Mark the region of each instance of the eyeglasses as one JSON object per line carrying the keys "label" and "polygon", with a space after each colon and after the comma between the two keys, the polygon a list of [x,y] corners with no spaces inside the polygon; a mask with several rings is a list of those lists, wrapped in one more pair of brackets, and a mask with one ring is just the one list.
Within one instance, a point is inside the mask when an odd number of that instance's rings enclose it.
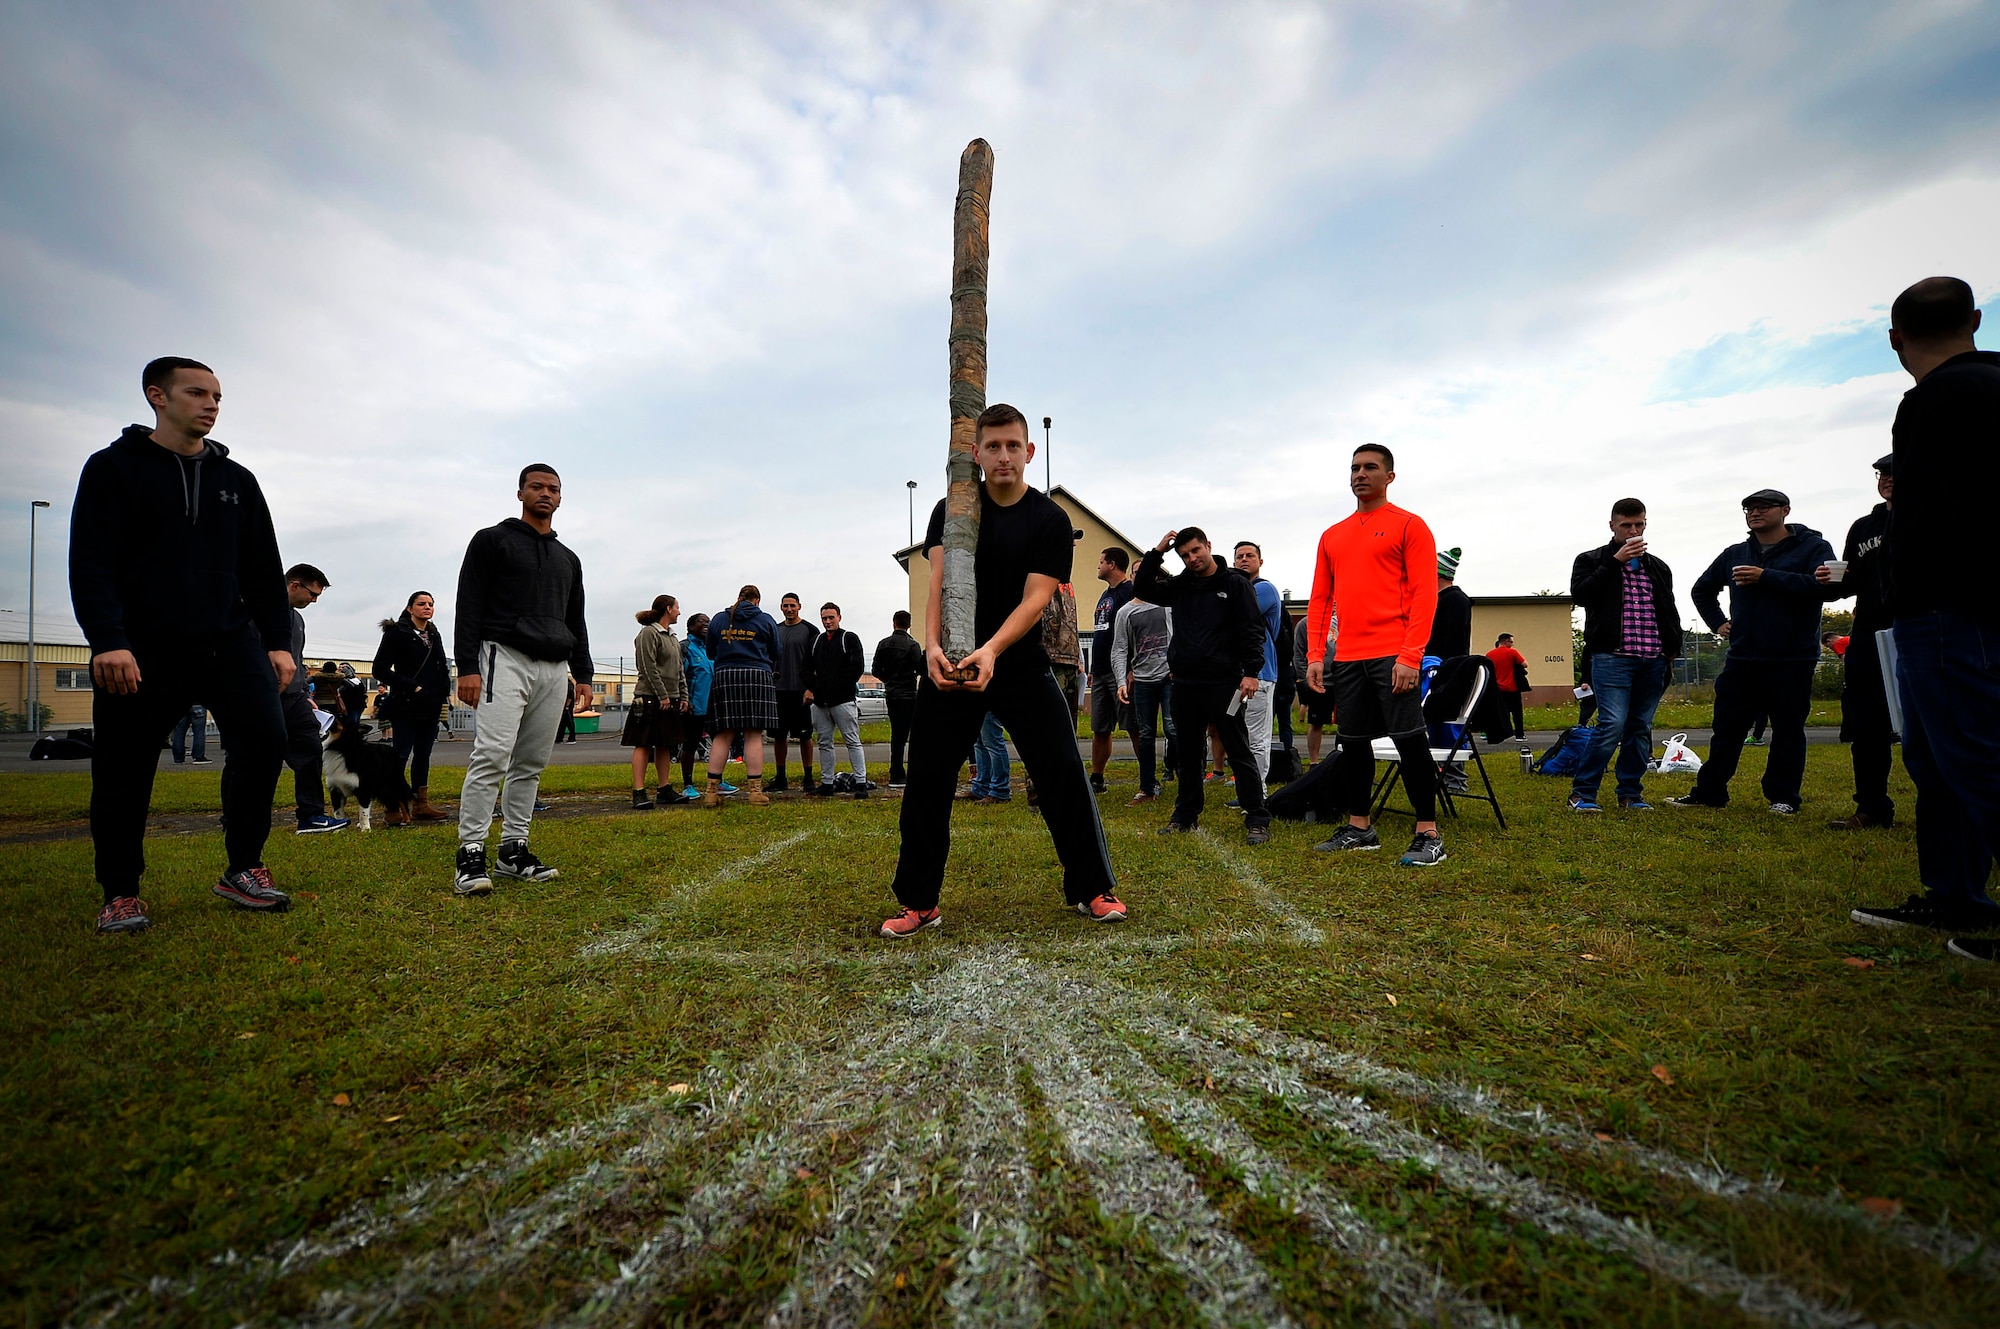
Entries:
{"label": "eyeglasses", "polygon": [[1746,514],[1751,513],[1772,511],[1781,505],[1762,503],[1757,504],[1746,505],[1743,510]]}

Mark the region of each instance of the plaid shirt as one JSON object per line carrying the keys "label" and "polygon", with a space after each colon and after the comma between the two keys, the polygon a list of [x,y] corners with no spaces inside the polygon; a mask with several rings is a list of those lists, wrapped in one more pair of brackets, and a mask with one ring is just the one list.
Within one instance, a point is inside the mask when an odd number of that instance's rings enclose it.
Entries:
{"label": "plaid shirt", "polygon": [[1655,612],[1652,583],[1639,559],[1622,565],[1622,644],[1617,655],[1644,658],[1658,658],[1664,654]]}

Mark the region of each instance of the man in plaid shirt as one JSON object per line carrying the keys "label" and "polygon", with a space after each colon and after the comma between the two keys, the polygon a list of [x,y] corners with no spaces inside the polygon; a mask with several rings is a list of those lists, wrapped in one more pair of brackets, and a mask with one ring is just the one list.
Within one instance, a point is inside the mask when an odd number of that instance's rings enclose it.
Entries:
{"label": "man in plaid shirt", "polygon": [[1598,710],[1588,749],[1574,777],[1568,806],[1577,813],[1599,813],[1598,792],[1614,750],[1619,749],[1616,793],[1621,810],[1652,811],[1643,797],[1642,782],[1651,749],[1651,726],[1667,680],[1670,663],[1681,651],[1681,630],[1674,607],[1671,570],[1662,560],[1646,552],[1647,509],[1637,498],[1623,498],[1612,506],[1609,543],[1577,555],[1573,565],[1570,593],[1586,614],[1584,640]]}

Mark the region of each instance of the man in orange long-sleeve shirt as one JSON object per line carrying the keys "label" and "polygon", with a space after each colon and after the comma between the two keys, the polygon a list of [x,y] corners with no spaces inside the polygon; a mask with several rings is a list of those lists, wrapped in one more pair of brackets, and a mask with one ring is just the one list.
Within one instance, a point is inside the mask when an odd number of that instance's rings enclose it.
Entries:
{"label": "man in orange long-sleeve shirt", "polygon": [[[1395,478],[1393,454],[1382,444],[1364,444],[1351,456],[1350,487],[1357,500],[1356,513],[1326,530],[1319,541],[1308,621],[1308,686],[1319,691],[1331,686],[1338,725],[1335,788],[1350,821],[1318,848],[1323,851],[1376,850],[1382,842],[1370,823],[1374,738],[1391,737],[1401,758],[1401,774],[1417,817],[1416,836],[1398,862],[1405,866],[1433,866],[1447,858],[1435,820],[1436,777],[1420,702],[1419,669],[1436,607],[1436,540],[1422,519],[1388,502],[1388,488]],[[1340,629],[1332,662],[1325,661],[1326,624],[1336,607]]]}

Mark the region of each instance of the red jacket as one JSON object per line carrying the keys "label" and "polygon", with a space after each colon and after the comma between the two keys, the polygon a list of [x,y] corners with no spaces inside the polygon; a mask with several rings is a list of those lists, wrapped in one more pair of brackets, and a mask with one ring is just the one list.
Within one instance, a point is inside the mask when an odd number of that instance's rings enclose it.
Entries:
{"label": "red jacket", "polygon": [[1498,687],[1503,691],[1516,692],[1520,690],[1517,686],[1517,668],[1525,672],[1526,658],[1513,646],[1497,646],[1487,653],[1487,658],[1493,662]]}

